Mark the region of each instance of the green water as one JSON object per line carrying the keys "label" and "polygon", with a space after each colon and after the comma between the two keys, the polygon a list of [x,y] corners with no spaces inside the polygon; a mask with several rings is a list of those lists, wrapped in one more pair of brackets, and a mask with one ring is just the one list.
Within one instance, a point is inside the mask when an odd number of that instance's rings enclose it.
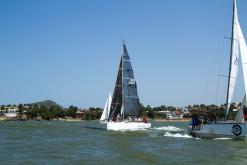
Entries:
{"label": "green water", "polygon": [[208,140],[194,139],[183,133],[172,134],[167,132],[168,126],[173,126],[180,129],[185,129],[188,123],[160,122],[153,123],[153,129],[137,132],[110,132],[105,130],[104,125],[100,125],[97,121],[68,122],[54,121],[26,121],[24,122],[0,122],[0,165],[7,165],[17,164],[26,165],[31,165],[35,164],[40,165],[50,164],[54,165],[73,164],[77,165],[84,164],[101,164],[112,165],[116,164],[125,165],[138,164],[142,165],[151,164],[164,164],[177,165],[181,164],[202,165],[207,164],[238,165],[247,164],[247,140],[218,139]]}

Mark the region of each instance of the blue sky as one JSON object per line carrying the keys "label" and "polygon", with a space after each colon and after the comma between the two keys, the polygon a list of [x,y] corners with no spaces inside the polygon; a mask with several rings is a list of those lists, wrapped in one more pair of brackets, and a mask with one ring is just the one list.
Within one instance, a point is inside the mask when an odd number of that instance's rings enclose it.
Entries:
{"label": "blue sky", "polygon": [[[109,91],[113,91],[121,50],[121,40],[126,40],[136,79],[141,102],[145,105],[150,105],[154,106],[165,105],[181,106],[191,104],[200,104],[223,103],[225,99],[226,79],[216,75],[221,74],[227,74],[229,61],[230,41],[223,37],[231,35],[232,0],[186,0],[99,0],[21,0],[0,0],[0,78],[0,104],[11,104],[26,103],[49,99],[53,100],[64,106],[75,105],[85,108],[91,106],[103,107]],[[240,23],[245,36],[247,35],[247,0],[238,0],[238,10]],[[235,97],[235,101],[240,101],[243,84],[239,81],[238,93]]]}

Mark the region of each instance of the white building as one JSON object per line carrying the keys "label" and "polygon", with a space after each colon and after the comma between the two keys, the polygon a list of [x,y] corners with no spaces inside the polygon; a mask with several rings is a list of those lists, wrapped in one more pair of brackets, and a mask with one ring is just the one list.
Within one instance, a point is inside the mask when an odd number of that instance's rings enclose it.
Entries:
{"label": "white building", "polygon": [[4,116],[10,118],[12,118],[17,117],[18,109],[17,107],[6,107],[6,109],[4,111]]}

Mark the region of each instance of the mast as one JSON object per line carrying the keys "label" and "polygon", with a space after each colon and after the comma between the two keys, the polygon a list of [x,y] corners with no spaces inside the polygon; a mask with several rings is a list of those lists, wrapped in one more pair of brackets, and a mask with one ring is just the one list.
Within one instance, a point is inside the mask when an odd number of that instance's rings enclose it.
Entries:
{"label": "mast", "polygon": [[227,117],[230,106],[229,99],[230,83],[232,76],[231,78],[232,64],[232,58],[233,52],[234,38],[235,34],[234,36],[234,28],[235,24],[234,26],[235,20],[235,8],[236,2],[237,1],[233,0],[233,8],[232,23],[232,28],[231,43],[230,59],[229,69],[228,82],[227,90],[226,105],[225,115],[224,120],[227,120]]}
{"label": "mast", "polygon": [[[124,63],[124,58],[125,48],[126,50],[125,46],[125,42],[123,39],[122,44],[123,44],[122,47],[122,57],[121,55],[122,61],[122,89],[123,91],[124,85],[123,80],[124,82],[124,78],[123,75],[124,77],[123,70],[124,72],[124,68],[123,61]],[[122,113],[122,117],[124,120],[124,105],[125,101],[124,97],[125,97],[124,93],[122,91],[122,104],[121,109]]]}

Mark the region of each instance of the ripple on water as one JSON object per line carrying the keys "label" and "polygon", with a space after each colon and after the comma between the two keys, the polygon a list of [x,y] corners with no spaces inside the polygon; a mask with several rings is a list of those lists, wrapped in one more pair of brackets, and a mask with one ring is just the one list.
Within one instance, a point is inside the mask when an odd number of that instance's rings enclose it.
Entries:
{"label": "ripple on water", "polygon": [[104,127],[97,121],[81,122],[66,122],[29,121],[25,122],[0,122],[0,156],[1,164],[36,164],[40,165],[45,164],[104,164],[108,165],[111,164],[191,164],[222,164],[226,165],[231,164],[246,164],[247,156],[247,141],[239,141],[218,139],[212,140],[199,140],[189,137],[185,132],[181,132],[187,127],[187,123],[176,123],[156,122],[152,123],[153,127],[149,130],[134,132],[114,132],[106,131]]}

